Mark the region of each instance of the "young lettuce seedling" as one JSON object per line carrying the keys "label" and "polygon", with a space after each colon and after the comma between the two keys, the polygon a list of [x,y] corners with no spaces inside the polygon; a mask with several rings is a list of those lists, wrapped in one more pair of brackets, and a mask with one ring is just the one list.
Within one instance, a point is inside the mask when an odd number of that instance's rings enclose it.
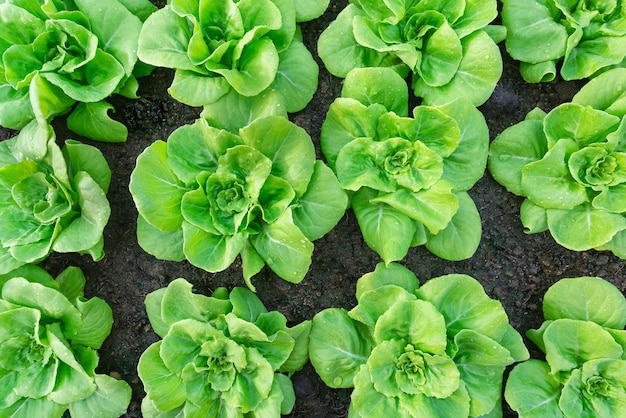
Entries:
{"label": "young lettuce seedling", "polygon": [[[220,119],[217,124],[230,127],[234,132],[211,126],[206,119],[200,118],[192,125],[183,126],[172,133],[166,142],[158,140],[139,156],[130,181],[130,189],[139,213],[137,236],[139,243],[146,251],[160,259],[187,261],[210,272],[222,271],[231,265],[237,256],[241,256],[244,278],[249,287],[253,288],[250,278],[259,272],[266,264],[283,279],[296,283],[303,279],[310,266],[314,240],[320,238],[333,228],[346,211],[347,197],[332,171],[321,161],[316,159],[314,147],[309,135],[282,115],[263,116],[240,128],[237,121],[246,122],[250,115],[241,118]],[[244,100],[256,103],[256,98]]]}
{"label": "young lettuce seedling", "polygon": [[467,191],[483,176],[486,165],[489,135],[484,117],[467,98],[460,98],[439,106],[420,105],[414,108],[411,117],[408,111],[408,88],[405,81],[390,68],[364,68],[352,70],[345,79],[341,95],[331,105],[321,130],[321,147],[330,167],[335,171],[342,187],[351,193],[351,204],[366,243],[380,255],[385,262],[400,260],[405,257],[410,247],[424,245],[437,256],[451,260],[459,260],[471,257],[477,249],[482,231],[479,213]]}
{"label": "young lettuce seedling", "polygon": [[328,308],[315,315],[312,322],[309,346],[310,361],[327,386],[338,388],[353,388],[349,413],[350,417],[384,418],[391,417],[474,417],[501,415],[501,401],[503,374],[506,367],[514,362],[528,359],[529,355],[520,335],[510,324],[501,303],[487,296],[479,282],[467,275],[453,274],[430,279],[421,288],[415,274],[399,264],[391,263],[387,266],[380,262],[375,271],[362,276],[357,283],[357,305],[351,310]]}
{"label": "young lettuce seedling", "polygon": [[526,233],[536,233],[548,230],[558,244],[575,251],[584,251],[590,249],[609,250],[621,258],[626,258],[626,139],[626,69],[614,69],[606,72],[587,83],[574,97],[571,103],[561,104],[547,114],[539,109],[532,110],[523,121],[503,131],[491,144],[488,167],[495,180],[506,187],[512,193],[525,197],[521,207],[520,217]]}
{"label": "young lettuce seedling", "polygon": [[157,66],[175,69],[174,79],[168,91],[178,101],[193,106],[201,106],[215,103],[232,90],[242,97],[256,96],[269,88],[281,92],[288,112],[294,112],[303,109],[313,96],[317,88],[319,69],[312,56],[303,44],[297,23],[320,16],[328,5],[328,1],[227,0],[193,1],[171,0],[166,6],[149,17],[141,31],[138,54],[142,61]]}
{"label": "young lettuce seedling", "polygon": [[351,69],[365,67],[391,67],[404,77],[411,73],[413,92],[429,104],[443,104],[459,97],[468,98],[476,107],[485,102],[491,95],[502,73],[502,61],[500,52],[492,36],[499,38],[505,37],[492,30],[487,25],[497,17],[497,0],[457,1],[438,0],[430,1],[410,1],[352,0],[321,35],[318,42],[319,54],[329,72],[339,77],[346,77]]}
{"label": "young lettuce seedling", "polygon": [[72,112],[67,119],[68,127],[76,133],[95,140],[111,142],[126,141],[128,128],[111,118],[107,113],[113,107],[105,100],[114,93],[136,99],[137,78],[147,74],[151,69],[137,61],[137,46],[143,21],[157,8],[147,0],[119,1],[80,0],[68,1],[2,1],[0,8],[0,125],[19,130],[36,118],[40,124],[47,124],[56,116]]}
{"label": "young lettuce seedling", "polygon": [[165,416],[196,417],[237,417],[250,416],[277,417],[290,413],[295,402],[295,393],[288,374],[301,369],[308,360],[308,337],[311,323],[307,320],[289,329],[286,325],[286,318],[277,311],[268,312],[259,298],[247,289],[236,287],[230,293],[224,288],[218,288],[210,297],[192,293],[192,285],[180,277],[167,286],[146,296],[146,307],[150,321],[155,331],[162,339],[148,347],[139,360],[138,371],[147,393],[142,403],[142,413],[145,418]]}
{"label": "young lettuce seedling", "polygon": [[624,358],[626,339],[624,328],[626,324],[626,299],[614,285],[598,277],[563,278],[549,288],[544,297],[543,308],[545,320],[539,329],[527,331],[527,335],[545,354],[545,360],[529,360],[515,366],[509,375],[505,390],[505,399],[521,418],[558,417],[571,418],[584,417],[620,417],[626,415],[626,362]]}
{"label": "young lettuce seedling", "polygon": [[566,80],[576,80],[592,77],[603,71],[615,67],[623,66],[626,55],[626,8],[621,0],[575,0],[571,1],[555,0],[504,0],[501,14],[503,24],[507,30],[505,45],[508,53],[515,59],[521,61],[520,68],[521,74],[526,81],[533,83],[553,80],[558,72],[556,64],[560,64],[560,75]]}
{"label": "young lettuce seedling", "polygon": [[0,252],[0,275],[25,264],[40,262],[52,252],[74,252],[90,254],[96,262],[104,256],[103,247],[104,243],[103,232],[110,215],[110,206],[106,196],[112,174],[107,162],[98,148],[68,139],[62,149],[56,144],[54,132],[49,125],[41,126],[34,120],[15,137],[0,142]]}
{"label": "young lettuce seedling", "polygon": [[42,417],[61,418],[68,410],[72,418],[117,418],[126,412],[131,398],[131,388],[126,382],[95,372],[98,362],[98,351],[110,333],[113,323],[112,310],[105,301],[96,297],[85,299],[83,292],[86,280],[81,270],[76,267],[68,267],[54,279],[42,269],[33,265],[26,265],[0,276],[0,416]]}

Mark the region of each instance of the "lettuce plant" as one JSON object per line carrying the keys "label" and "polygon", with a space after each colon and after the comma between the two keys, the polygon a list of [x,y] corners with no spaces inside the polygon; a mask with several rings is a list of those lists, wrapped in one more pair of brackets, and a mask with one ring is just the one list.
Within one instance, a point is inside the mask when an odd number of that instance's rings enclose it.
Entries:
{"label": "lettuce plant", "polygon": [[293,112],[303,109],[313,96],[317,88],[318,67],[312,56],[303,44],[297,22],[314,18],[322,14],[328,5],[328,0],[303,1],[285,0],[169,0],[166,6],[149,17],[141,31],[138,54],[141,59],[147,63],[176,70],[173,82],[168,91],[177,101],[194,106],[200,106],[216,102],[232,89],[242,96],[255,96],[267,89],[275,89],[282,94],[288,111]]}
{"label": "lettuce plant", "polygon": [[350,4],[345,8],[321,35],[318,42],[319,54],[330,73],[344,78],[351,69],[359,67],[394,67],[402,76],[412,73],[412,86],[415,94],[431,104],[446,103],[458,97],[467,97],[477,106],[485,102],[491,94],[502,73],[502,61],[499,48],[485,30],[487,26],[497,15],[497,0],[460,0],[452,2],[445,0],[422,1],[362,0],[350,0]]}
{"label": "lettuce plant", "polygon": [[321,132],[321,148],[331,168],[335,171],[342,186],[352,194],[351,203],[365,241],[373,249],[387,262],[403,259],[411,246],[424,245],[437,256],[452,260],[459,260],[471,257],[478,247],[481,234],[481,223],[477,209],[467,191],[483,176],[486,164],[489,138],[488,129],[483,116],[468,99],[460,98],[440,106],[418,106],[408,115],[408,89],[403,79],[390,68],[364,68],[352,70],[345,79],[341,97],[332,102]]}
{"label": "lettuce plant", "polygon": [[615,66],[623,66],[626,55],[626,7],[621,0],[503,0],[502,21],[507,30],[505,45],[510,55],[521,62],[520,69],[521,74],[526,81],[533,83],[553,80],[557,73],[557,64],[561,65],[560,73],[564,80],[573,80],[591,77],[599,72]]}
{"label": "lettuce plant", "polygon": [[131,387],[125,382],[95,372],[99,360],[97,352],[111,331],[113,320],[111,308],[104,300],[96,297],[86,299],[84,295],[85,277],[78,267],[67,267],[55,280],[42,269],[33,265],[25,265],[0,277],[0,415],[4,417],[34,417],[61,418],[68,409],[71,416],[75,418],[109,417],[115,418],[125,413],[131,398]]}
{"label": "lettuce plant", "polygon": [[[316,159],[313,143],[306,132],[282,116],[266,114],[234,132],[210,126],[206,119],[200,118],[192,125],[183,126],[172,133],[166,142],[156,141],[139,156],[130,181],[130,187],[139,215],[137,235],[139,243],[146,251],[160,259],[173,260],[185,259],[197,266],[211,272],[224,270],[241,254],[243,274],[248,286],[253,287],[249,279],[267,265],[282,278],[291,282],[301,282],[310,265],[314,241],[333,228],[345,212],[347,198],[332,171],[321,161]],[[220,121],[234,129],[238,124],[230,119],[226,121]],[[258,106],[266,105],[266,101],[251,100]],[[244,118],[257,112],[253,109]]]}
{"label": "lettuce plant", "polygon": [[626,69],[612,69],[591,80],[574,97],[571,103],[561,104],[548,113],[535,109],[528,114],[525,120],[503,131],[492,143],[489,160],[489,169],[494,178],[511,192],[525,197],[521,207],[521,220],[527,233],[535,233],[549,230],[557,243],[573,251],[582,251],[590,249],[609,250],[621,258],[626,258],[626,154]]}
{"label": "lettuce plant", "polygon": [[41,127],[34,120],[15,137],[0,142],[0,231],[0,275],[28,263],[36,263],[47,257],[52,251],[88,253],[97,261],[103,257],[103,231],[110,215],[110,207],[106,196],[111,176],[109,167],[101,152],[97,148],[69,139],[61,150],[56,143],[54,132],[50,126]]}
{"label": "lettuce plant", "polygon": [[162,339],[149,346],[139,360],[138,371],[147,394],[142,403],[143,417],[175,416],[180,417],[278,417],[291,411],[295,402],[293,385],[287,374],[300,370],[308,360],[308,338],[311,322],[308,320],[288,329],[285,317],[277,311],[268,312],[259,298],[247,289],[236,287],[230,293],[224,288],[218,288],[210,297],[192,293],[192,285],[180,277],[167,286],[147,295],[145,303],[150,321],[155,331]]}
{"label": "lettuce plant", "polygon": [[550,417],[576,418],[581,417],[617,417],[626,416],[626,333],[626,299],[614,285],[598,277],[563,278],[548,289],[543,300],[544,322],[538,330],[528,330],[527,335],[545,354],[545,360],[529,360],[515,366],[509,375],[505,390],[505,399],[521,418]]}
{"label": "lettuce plant", "polygon": [[357,281],[356,294],[358,304],[352,309],[328,308],[315,315],[312,322],[309,345],[310,361],[324,382],[334,388],[353,388],[349,416],[375,418],[398,417],[457,417],[502,416],[500,397],[505,367],[515,362],[528,359],[529,355],[520,335],[510,324],[501,303],[487,296],[479,282],[467,275],[453,274],[430,279],[421,288],[415,274],[395,262],[386,266],[381,262],[374,271],[363,276]]}
{"label": "lettuce plant", "polygon": [[147,0],[108,0],[105,8],[99,0],[74,0],[70,1],[52,0],[0,0],[0,125],[14,129],[20,129],[35,118],[41,123],[48,123],[54,116],[68,113],[78,101],[67,121],[69,128],[78,134],[97,140],[117,142],[126,140],[127,130],[125,126],[109,117],[107,113],[113,107],[104,100],[115,93],[136,99],[137,77],[145,74],[146,66],[137,65],[137,47],[142,21],[157,8]]}

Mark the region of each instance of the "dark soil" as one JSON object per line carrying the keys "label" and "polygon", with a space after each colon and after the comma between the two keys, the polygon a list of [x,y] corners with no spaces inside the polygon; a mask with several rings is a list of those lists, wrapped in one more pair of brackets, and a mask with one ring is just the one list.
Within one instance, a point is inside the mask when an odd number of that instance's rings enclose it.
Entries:
{"label": "dark soil", "polygon": [[[173,76],[173,71],[157,69],[153,74],[140,80],[140,100],[114,98],[115,116],[129,128],[128,141],[119,145],[84,141],[100,148],[109,162],[113,176],[108,197],[113,211],[105,232],[105,258],[96,264],[90,257],[73,254],[53,254],[41,265],[54,275],[71,264],[81,267],[88,279],[86,297],[99,296],[111,305],[115,319],[114,328],[101,350],[99,372],[121,377],[133,386],[133,398],[126,416],[141,417],[140,404],[144,394],[136,369],[140,354],[158,338],[151,328],[143,304],[146,294],[165,286],[175,278],[183,277],[194,284],[197,292],[207,294],[219,286],[244,286],[239,261],[223,272],[212,274],[184,262],[159,261],[138,247],[135,233],[137,213],[128,188],[129,178],[138,155],[156,139],[165,140],[173,130],[196,119],[202,109],[189,107],[174,101],[166,91]],[[541,302],[546,289],[561,277],[601,276],[624,290],[624,262],[609,253],[592,251],[573,252],[560,247],[548,233],[525,235],[519,220],[520,198],[509,193],[486,173],[470,192],[481,214],[483,230],[480,246],[473,258],[459,262],[450,262],[437,258],[422,247],[412,248],[402,264],[414,271],[422,283],[430,278],[450,273],[467,273],[481,282],[490,296],[501,301],[514,327],[521,332],[539,326],[542,321]],[[380,258],[364,243],[354,215],[349,210],[333,231],[316,242],[311,269],[302,283],[296,285],[285,282],[266,267],[254,279],[258,294],[268,309],[281,311],[293,325],[310,318],[326,307],[354,307],[355,282],[362,275],[373,270]],[[518,64],[509,58],[503,50],[504,74],[491,99],[481,107],[493,138],[506,128],[520,121],[536,106],[548,111],[560,103],[569,101],[582,84],[559,81],[537,85],[526,84],[519,75]],[[308,364],[304,369],[293,376],[297,399],[291,417],[346,417],[350,401],[350,391],[328,389]],[[291,116],[292,121],[307,130],[315,143],[320,159],[319,142],[320,128],[330,104],[340,93],[342,80],[329,75],[320,62],[319,90],[305,110]],[[317,37],[346,4],[345,0],[332,1],[327,12],[319,19],[302,25],[306,45],[315,55]],[[59,142],[75,136],[64,129],[65,120],[54,121]],[[11,135],[7,130],[0,130],[0,139]],[[541,354],[527,341],[534,357]],[[505,417],[515,417],[514,413],[505,410]]]}

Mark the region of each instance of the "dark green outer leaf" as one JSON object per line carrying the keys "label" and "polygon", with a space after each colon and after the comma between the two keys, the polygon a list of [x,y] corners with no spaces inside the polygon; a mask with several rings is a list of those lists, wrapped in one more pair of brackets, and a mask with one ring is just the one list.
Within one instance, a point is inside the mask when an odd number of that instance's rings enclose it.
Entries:
{"label": "dark green outer leaf", "polygon": [[321,16],[329,6],[330,0],[293,0],[296,10],[296,22],[302,22],[309,21],[317,18]]}
{"label": "dark green outer leaf", "polygon": [[298,204],[293,210],[293,216],[294,222],[308,239],[312,241],[320,238],[330,231],[339,221],[343,216],[347,207],[348,202],[348,198],[332,171],[322,161],[318,160],[315,163],[314,172],[305,194],[298,199]]}
{"label": "dark green outer leaf", "polygon": [[588,321],[592,321],[602,326],[619,330],[623,330],[626,325],[626,299],[619,290],[613,284],[598,277],[589,277],[585,276],[576,278],[563,278],[549,288],[544,295],[543,308],[545,320],[552,320],[566,318]]}
{"label": "dark green outer leaf", "polygon": [[502,19],[507,30],[506,49],[512,57],[523,62],[536,63],[558,59],[564,56],[568,34],[565,27],[555,21],[558,11],[554,8],[555,12],[551,11],[545,4],[548,2],[540,2],[533,0],[503,0]]}
{"label": "dark green outer leaf", "polygon": [[127,140],[128,131],[125,125],[113,119],[108,115],[108,111],[113,109],[113,106],[103,100],[99,102],[90,103],[80,102],[67,119],[68,128],[79,135],[92,139],[105,142],[123,142]]}
{"label": "dark green outer leaf", "polygon": [[196,67],[190,60],[187,54],[187,49],[189,41],[192,35],[192,31],[189,26],[186,19],[179,16],[171,10],[169,5],[153,13],[145,22],[141,30],[138,40],[138,56],[144,62],[156,66],[194,71]]}
{"label": "dark green outer leaf", "polygon": [[363,188],[353,196],[351,203],[364,239],[368,246],[378,253],[381,258],[387,263],[403,259],[406,255],[411,245],[416,228],[416,221],[400,211],[385,203],[374,203],[370,201],[379,194],[371,189]]}
{"label": "dark green outer leaf", "polygon": [[42,316],[51,319],[59,321],[63,323],[63,330],[66,338],[70,338],[80,329],[82,322],[81,315],[78,309],[70,303],[65,296],[55,289],[36,283],[31,283],[23,278],[12,278],[3,285],[2,290],[2,298],[7,301],[15,304],[36,309],[42,312]]}
{"label": "dark green outer leaf", "polygon": [[514,367],[507,380],[505,391],[505,399],[514,410],[519,412],[521,418],[543,418],[548,417],[559,418],[563,418],[563,414],[558,405],[558,401],[560,394],[561,384],[550,373],[549,366],[545,362],[537,360],[529,360]]}
{"label": "dark green outer leaf", "polygon": [[442,178],[449,181],[452,185],[454,191],[467,191],[479,180],[483,177],[487,163],[489,147],[489,129],[482,113],[476,109],[470,101],[465,99],[457,99],[439,107],[443,113],[451,117],[457,122],[461,135],[457,146],[453,153],[444,159],[444,172]]}
{"label": "dark green outer leaf", "polygon": [[259,315],[267,312],[267,310],[260,299],[255,294],[248,290],[243,288],[234,288],[231,292],[229,298],[233,306],[232,313],[239,318],[252,323],[256,321]]}
{"label": "dark green outer leaf", "polygon": [[182,225],[183,233],[183,251],[188,261],[194,265],[210,272],[222,271],[230,266],[242,249],[248,237],[246,233],[241,233],[234,235],[214,235],[194,226],[188,222],[184,221]]}
{"label": "dark green outer leaf", "polygon": [[15,90],[11,85],[2,80],[3,76],[0,75],[0,125],[12,129],[21,129],[30,121],[35,117],[30,101],[29,93],[28,89]]}
{"label": "dark green outer leaf", "polygon": [[137,235],[138,243],[143,250],[161,260],[180,261],[185,259],[183,251],[183,235],[182,230],[167,231],[163,231],[147,222],[140,214],[137,220]]}
{"label": "dark green outer leaf", "polygon": [[470,416],[482,416],[492,411],[500,400],[502,388],[503,374],[505,367],[515,362],[508,350],[491,339],[474,331],[468,330],[462,330],[454,338],[458,351],[454,357],[454,362],[459,369],[461,377],[470,396]]}
{"label": "dark green outer leaf", "polygon": [[566,161],[572,153],[578,150],[577,145],[571,139],[561,139],[539,160],[524,165],[521,169],[521,182],[522,194],[526,196],[535,204],[544,208],[569,210],[586,202],[588,198],[585,187],[574,180],[569,171]]}
{"label": "dark green outer leaf", "polygon": [[313,57],[301,41],[294,39],[286,50],[279,53],[279,64],[274,81],[270,88],[274,88],[283,95],[287,112],[296,112],[304,109],[313,97],[317,89],[318,83],[319,68]]}
{"label": "dark green outer leaf", "polygon": [[498,9],[497,0],[466,0],[463,15],[455,20],[449,20],[456,33],[462,38],[479,29],[483,29],[498,16]]}
{"label": "dark green outer leaf", "polygon": [[69,163],[68,165],[73,177],[77,176],[79,172],[83,171],[89,174],[105,193],[108,191],[111,177],[111,172],[108,163],[99,149],[95,147],[78,142],[74,140],[65,141],[64,154]]}
{"label": "dark green outer leaf", "polygon": [[566,52],[561,70],[561,74],[564,80],[577,80],[591,77],[600,70],[613,66],[620,65],[626,57],[626,36],[598,36],[597,38],[584,40],[571,49]]}
{"label": "dark green outer leaf", "polygon": [[556,242],[569,249],[576,251],[583,251],[593,248],[599,247],[611,241],[617,233],[626,229],[626,218],[620,214],[614,214],[593,208],[589,203],[585,203],[568,210],[552,209],[547,209],[547,220],[550,231]]}
{"label": "dark green outer leaf", "polygon": [[[147,348],[142,354],[139,360],[137,370],[147,393],[146,399],[153,403],[155,408],[165,411],[169,411],[183,404],[186,400],[186,395],[184,383],[181,378],[167,368],[160,356],[160,350],[162,342],[158,341]],[[145,413],[145,407],[146,400],[145,399],[141,410]]]}
{"label": "dark green outer leaf", "polygon": [[479,246],[482,232],[481,219],[478,211],[471,197],[465,192],[457,192],[456,194],[459,204],[459,208],[452,218],[449,224],[441,231],[434,235],[429,237],[425,245],[427,249],[437,256],[448,260],[457,261],[469,258],[473,256]]}
{"label": "dark green outer leaf", "polygon": [[543,122],[536,120],[526,120],[506,129],[491,143],[488,164],[488,169],[496,181],[506,187],[508,191],[517,195],[524,195],[521,182],[522,176],[522,168],[529,163],[540,160],[547,151],[547,145],[543,129]]}
{"label": "dark green outer leaf", "polygon": [[383,56],[374,50],[360,46],[354,38],[352,28],[354,16],[363,15],[362,11],[355,5],[351,4],[344,8],[337,17],[320,36],[318,42],[318,52],[326,67],[331,74],[340,77],[346,77],[351,69],[361,67],[376,67],[381,61]]}
{"label": "dark green outer leaf", "polygon": [[97,414],[102,417],[114,418],[123,414],[127,411],[132,395],[132,390],[128,383],[122,380],[116,379],[108,375],[96,374],[95,381],[97,388],[93,394],[86,398],[70,404],[69,410],[72,417],[93,416]]}
{"label": "dark green outer leaf", "polygon": [[361,331],[345,310],[336,308],[329,308],[315,315],[313,320],[309,344],[309,350],[310,360],[316,371],[327,385],[334,388],[346,388],[353,387],[353,380],[361,365],[366,362],[371,350],[371,346],[361,335]]}
{"label": "dark green outer leaf", "polygon": [[418,297],[433,303],[446,319],[446,323],[448,335],[452,337],[464,329],[473,330],[500,342],[508,330],[509,324],[507,315],[499,301],[489,298],[482,286],[477,280],[469,276],[461,274],[451,274],[432,279],[426,282],[417,292]]}
{"label": "dark green outer leaf", "polygon": [[387,111],[392,112],[402,117],[408,116],[408,92],[406,81],[396,72],[389,68],[381,67],[373,68],[356,68],[347,75],[342,88],[341,97],[350,98],[357,100],[364,105],[368,107],[375,103],[383,105]]}
{"label": "dark green outer leaf", "polygon": [[278,91],[273,89],[268,89],[256,96],[248,97],[239,95],[235,90],[231,89],[230,91],[216,102],[204,106],[201,117],[207,120],[209,125],[216,128],[226,130],[236,135],[240,129],[246,126],[256,119],[272,115],[276,115],[287,117],[287,111],[284,104],[284,99]]}
{"label": "dark green outer leaf", "polygon": [[573,97],[572,102],[584,105],[592,106],[594,109],[603,110],[613,115],[623,118],[626,114],[626,68],[616,68],[601,74],[594,78],[581,88],[577,94]]}
{"label": "dark green outer leaf", "polygon": [[146,221],[164,231],[173,231],[181,229],[183,219],[180,208],[180,203],[183,196],[188,190],[168,167],[167,158],[166,143],[162,141],[156,141],[138,157],[136,166],[131,175],[129,188],[139,212]]}
{"label": "dark green outer leaf", "polygon": [[545,329],[543,336],[547,361],[550,366],[551,373],[557,377],[561,375],[565,376],[575,369],[580,367],[589,360],[605,358],[620,359],[623,353],[623,349],[604,328],[594,322],[575,320],[565,318],[552,321]]}
{"label": "dark green outer leaf", "polygon": [[104,341],[110,334],[113,324],[113,316],[111,307],[103,300],[97,297],[94,297],[88,300],[79,299],[76,304],[82,316],[82,323],[81,328],[77,331],[76,335],[72,337],[72,344],[82,345],[96,349],[100,349]]}
{"label": "dark green outer leaf", "polygon": [[[45,286],[53,289],[57,288],[61,288],[60,290],[68,299],[73,300],[70,296],[74,294],[74,292],[67,292],[62,289],[64,287],[57,280],[64,275],[64,271],[59,275],[56,280],[43,269],[33,264],[26,264],[5,274],[0,274],[0,289],[10,278],[19,277],[25,278],[30,282],[39,283]],[[67,269],[76,269],[74,267]]]}
{"label": "dark green outer leaf", "polygon": [[283,279],[293,283],[298,283],[302,281],[309,269],[311,262],[311,257],[313,250],[313,245],[293,222],[291,211],[289,210],[274,222],[270,224],[264,224],[260,233],[252,236],[251,238],[253,246],[270,268]]}
{"label": "dark green outer leaf", "polygon": [[143,23],[147,18],[147,17],[157,10],[158,10],[156,6],[151,3],[147,0],[117,0],[133,14],[139,18]]}
{"label": "dark green outer leaf", "polygon": [[98,0],[75,0],[76,5],[89,19],[92,32],[98,36],[99,42],[99,47],[111,54],[123,65],[125,76],[130,76],[137,60],[137,44],[142,25],[141,20],[130,12],[127,8],[118,1],[113,1],[107,2],[106,7]]}

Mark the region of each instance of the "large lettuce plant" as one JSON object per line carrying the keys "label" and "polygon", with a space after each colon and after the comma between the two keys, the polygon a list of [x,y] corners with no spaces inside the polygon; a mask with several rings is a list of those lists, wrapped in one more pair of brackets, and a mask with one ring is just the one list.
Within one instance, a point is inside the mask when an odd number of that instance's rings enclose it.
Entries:
{"label": "large lettuce plant", "polygon": [[444,0],[425,1],[421,0],[402,1],[384,0],[350,0],[350,4],[345,8],[321,35],[318,42],[319,54],[330,73],[344,78],[351,69],[359,67],[393,67],[404,76],[412,73],[412,84],[415,94],[431,104],[446,103],[458,97],[467,97],[477,106],[485,102],[491,94],[502,73],[502,61],[499,49],[494,41],[484,29],[497,15],[497,0],[448,1]]}
{"label": "large lettuce plant", "polygon": [[598,277],[563,278],[547,290],[543,302],[543,311],[545,320],[539,329],[527,331],[527,335],[545,354],[545,360],[529,360],[515,366],[509,375],[505,390],[505,399],[521,418],[558,417],[568,418],[591,417],[617,417],[626,416],[626,323],[626,299],[614,285]]}
{"label": "large lettuce plant", "polygon": [[110,215],[110,207],[106,196],[111,176],[109,167],[101,152],[95,147],[68,139],[62,149],[56,144],[54,132],[49,125],[42,127],[34,120],[15,137],[0,142],[0,226],[0,275],[27,263],[35,263],[45,259],[52,251],[88,253],[97,261],[103,257],[103,231]]}
{"label": "large lettuce plant", "polygon": [[626,57],[626,6],[622,0],[503,0],[502,21],[507,30],[505,45],[510,55],[521,62],[520,69],[521,74],[526,81],[533,83],[553,80],[558,72],[556,64],[560,65],[560,75],[566,80],[584,79],[608,68],[623,65]]}
{"label": "large lettuce plant", "polygon": [[[306,132],[283,116],[266,115],[233,132],[211,126],[204,118],[174,131],[166,141],[156,141],[139,156],[130,181],[130,189],[139,212],[138,231],[139,244],[148,252],[161,259],[172,260],[186,260],[210,272],[225,270],[240,253],[245,281],[253,289],[250,278],[267,265],[282,278],[291,282],[301,282],[310,265],[314,241],[333,228],[346,211],[347,197],[332,171],[321,161],[316,159],[313,143]],[[249,99],[263,113],[267,102]],[[234,129],[239,124],[227,118],[222,123]],[[257,110],[250,110],[239,122],[244,123]],[[275,101],[277,108],[285,110]]]}
{"label": "large lettuce plant", "polygon": [[147,66],[137,65],[137,47],[142,21],[157,8],[147,0],[108,0],[105,8],[100,0],[74,0],[70,1],[52,0],[0,0],[0,125],[14,129],[21,129],[34,118],[46,124],[55,116],[67,113],[77,103],[67,121],[69,128],[79,134],[97,140],[117,142],[126,140],[127,130],[125,126],[109,117],[107,113],[113,107],[105,100],[114,93],[136,99],[137,77],[145,74]]}
{"label": "large lettuce plant", "polygon": [[167,5],[148,18],[141,32],[139,40],[139,57],[147,63],[176,70],[173,82],[168,91],[177,101],[194,106],[200,106],[213,103],[232,90],[245,97],[255,96],[267,89],[274,89],[282,94],[288,111],[293,112],[303,109],[313,96],[317,88],[318,67],[313,58],[302,42],[297,21],[312,19],[322,14],[328,5],[328,0],[303,1],[285,0],[195,0],[191,1],[169,0]]}
{"label": "large lettuce plant", "polygon": [[99,360],[97,352],[111,331],[113,320],[111,308],[104,300],[96,297],[86,299],[84,295],[85,277],[78,267],[69,267],[59,274],[56,280],[39,267],[27,265],[0,276],[0,416],[29,418],[34,417],[61,418],[68,409],[72,418],[116,418],[125,413],[131,398],[131,388],[126,382],[95,372]]}
{"label": "large lettuce plant", "polygon": [[387,262],[403,259],[411,246],[424,245],[437,256],[453,261],[471,257],[478,247],[482,229],[479,215],[472,199],[466,192],[483,176],[486,164],[489,138],[487,125],[482,115],[468,99],[460,98],[440,106],[417,106],[409,117],[407,85],[399,75],[389,68],[364,68],[351,71],[344,82],[341,97],[332,102],[321,132],[321,148],[331,168],[335,171],[342,186],[351,193],[351,204],[366,243]]}
{"label": "large lettuce plant", "polygon": [[362,276],[357,282],[356,295],[358,303],[353,309],[328,308],[315,315],[312,322],[309,346],[310,361],[324,382],[334,388],[353,388],[349,416],[375,418],[400,417],[458,417],[501,416],[501,395],[504,369],[514,362],[528,359],[529,354],[518,332],[509,324],[507,315],[499,302],[488,297],[479,282],[467,275],[453,274],[431,279],[421,286],[413,273],[401,265],[392,263],[388,266],[380,263],[374,272]]}
{"label": "large lettuce plant", "polygon": [[162,339],[149,346],[139,360],[138,371],[147,394],[142,403],[142,413],[145,418],[166,416],[189,417],[278,417],[291,411],[295,402],[293,385],[288,375],[302,368],[308,359],[308,338],[311,322],[306,321],[290,328],[286,326],[286,318],[277,311],[268,312],[259,298],[247,289],[236,287],[230,293],[224,288],[218,288],[210,297],[192,293],[192,285],[180,277],[167,286],[148,295],[145,302],[150,321],[155,331]]}
{"label": "large lettuce plant", "polygon": [[593,79],[575,95],[571,103],[561,104],[547,114],[539,109],[532,110],[523,121],[503,131],[492,143],[489,158],[489,169],[494,178],[512,193],[525,197],[521,207],[521,220],[527,233],[535,233],[549,230],[557,243],[576,252],[590,249],[609,250],[621,258],[626,258],[626,149],[626,69],[612,69]]}

